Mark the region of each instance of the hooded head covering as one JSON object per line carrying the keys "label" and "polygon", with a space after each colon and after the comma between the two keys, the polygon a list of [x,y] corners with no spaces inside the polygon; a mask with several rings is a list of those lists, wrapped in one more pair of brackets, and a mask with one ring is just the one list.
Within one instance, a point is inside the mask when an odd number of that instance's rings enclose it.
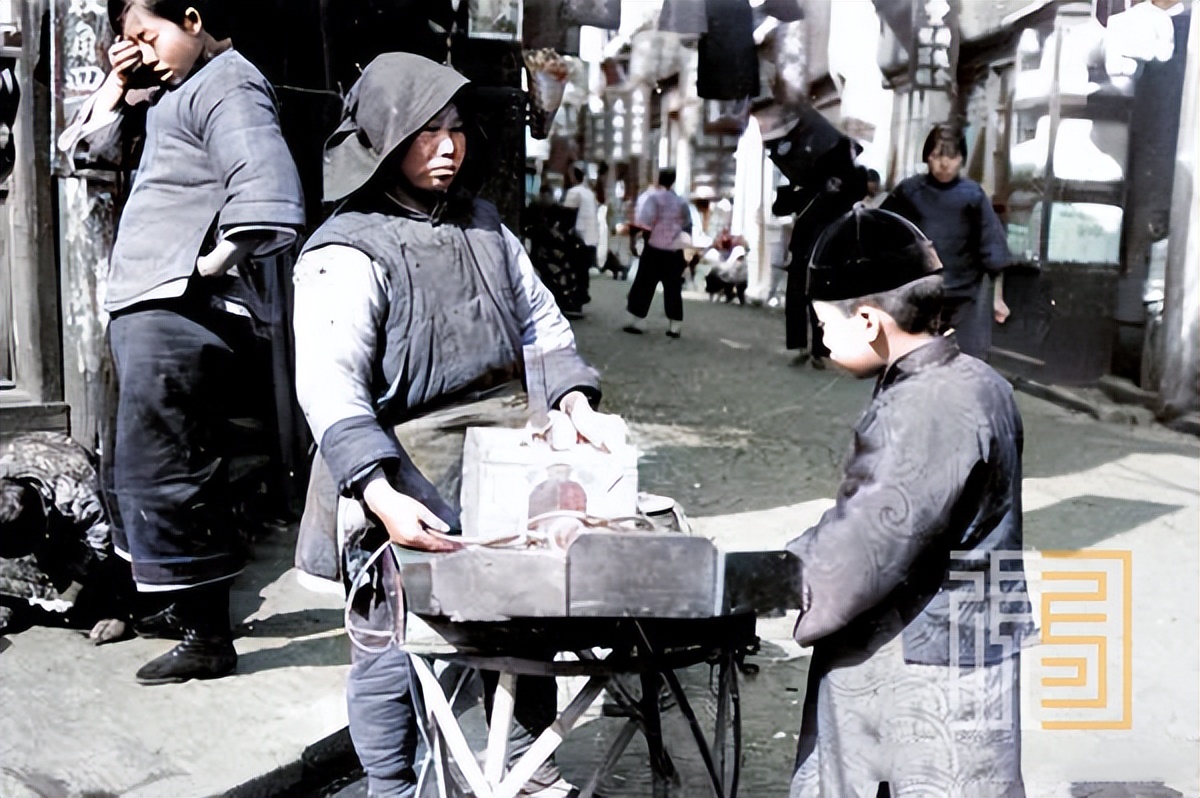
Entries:
{"label": "hooded head covering", "polygon": [[888,211],[858,206],[828,226],[816,243],[808,271],[808,292],[811,299],[818,301],[835,301],[863,297],[892,290],[921,278],[939,273],[943,270],[931,242],[918,228],[901,216]]}
{"label": "hooded head covering", "polygon": [[406,53],[383,53],[369,63],[346,97],[341,123],[326,143],[324,153],[324,200],[330,202],[344,199],[367,184],[388,156],[442,110],[469,81],[453,69],[417,55]]}

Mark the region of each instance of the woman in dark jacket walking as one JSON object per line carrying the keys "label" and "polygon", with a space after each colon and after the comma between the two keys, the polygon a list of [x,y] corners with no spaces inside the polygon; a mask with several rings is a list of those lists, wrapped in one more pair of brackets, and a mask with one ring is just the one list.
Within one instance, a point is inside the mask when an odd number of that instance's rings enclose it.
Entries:
{"label": "woman in dark jacket walking", "polygon": [[[993,209],[990,199],[978,183],[959,174],[967,152],[965,136],[951,125],[934,126],[924,143],[922,157],[929,167],[926,174],[909,177],[898,184],[881,207],[906,217],[920,228],[932,241],[945,270],[944,287],[947,303],[952,306],[948,323],[955,329],[961,352],[986,360],[991,344],[992,320],[1003,324],[1010,312],[1004,302],[1001,271],[1011,265],[1005,231]],[[996,278],[989,302],[985,296],[987,276]]]}

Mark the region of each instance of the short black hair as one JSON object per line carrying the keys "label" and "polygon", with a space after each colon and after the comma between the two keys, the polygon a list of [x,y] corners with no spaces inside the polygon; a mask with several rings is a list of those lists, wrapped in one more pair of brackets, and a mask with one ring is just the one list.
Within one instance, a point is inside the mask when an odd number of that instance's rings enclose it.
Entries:
{"label": "short black hair", "polygon": [[880,174],[876,170],[872,169],[868,169],[866,174],[866,178],[867,182],[874,182],[879,183],[881,180]]}
{"label": "short black hair", "polygon": [[965,161],[967,157],[967,145],[965,135],[960,127],[946,123],[933,126],[925,141],[922,150],[922,161],[927,161],[942,142],[951,144]]}
{"label": "short black hair", "polygon": [[942,274],[938,273],[923,277],[891,290],[862,297],[827,302],[848,317],[864,306],[873,307],[883,311],[893,318],[902,331],[913,334],[941,333],[945,302]]}
{"label": "short black hair", "polygon": [[123,29],[125,17],[131,7],[137,6],[157,16],[182,27],[189,9],[195,9],[200,16],[205,30],[218,39],[224,39],[229,33],[229,26],[226,13],[229,3],[218,0],[107,0],[107,15],[113,31],[119,36],[123,35]]}
{"label": "short black hair", "polygon": [[586,170],[581,166],[577,164],[571,167],[571,172],[574,179],[578,182],[582,183],[586,177]]}
{"label": "short black hair", "polygon": [[37,490],[26,481],[0,477],[0,557],[13,558],[25,556],[33,552],[41,540],[45,537],[47,520],[45,507]]}
{"label": "short black hair", "polygon": [[674,185],[676,178],[676,170],[673,168],[664,168],[659,171],[658,182],[665,188],[670,188]]}

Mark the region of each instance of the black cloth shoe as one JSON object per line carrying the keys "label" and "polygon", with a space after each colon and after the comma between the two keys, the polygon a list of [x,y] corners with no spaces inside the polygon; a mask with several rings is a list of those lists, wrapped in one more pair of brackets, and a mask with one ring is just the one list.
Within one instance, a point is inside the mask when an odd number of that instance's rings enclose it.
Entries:
{"label": "black cloth shoe", "polygon": [[637,327],[632,324],[622,327],[622,331],[627,333],[639,335],[643,334],[643,330]]}
{"label": "black cloth shoe", "polygon": [[665,335],[670,338],[677,339],[681,338],[681,331],[676,331],[668,330]]}
{"label": "black cloth shoe", "polygon": [[201,637],[189,630],[181,643],[166,653],[149,662],[137,671],[136,679],[139,684],[154,685],[185,682],[191,679],[213,679],[225,676],[233,672],[237,663],[237,655],[231,640],[227,636]]}
{"label": "black cloth shoe", "polygon": [[171,604],[163,609],[151,615],[139,619],[133,622],[133,630],[137,636],[150,639],[168,639],[182,641],[185,637],[185,631],[182,621],[175,612],[175,605]]}

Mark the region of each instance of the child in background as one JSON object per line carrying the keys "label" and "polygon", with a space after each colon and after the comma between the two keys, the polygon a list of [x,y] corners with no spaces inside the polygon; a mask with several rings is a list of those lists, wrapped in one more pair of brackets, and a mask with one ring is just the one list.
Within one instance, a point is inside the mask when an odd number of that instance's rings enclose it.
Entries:
{"label": "child in background", "polygon": [[986,364],[959,351],[954,335],[938,335],[943,302],[941,265],[929,240],[913,224],[887,211],[857,208],[832,224],[817,242],[809,269],[808,289],[834,363],[858,377],[877,377],[875,396],[858,423],[836,503],[814,527],[787,545],[801,562],[802,609],[793,634],[800,644],[814,646],[791,797],[873,795],[886,782],[891,798],[931,795],[1015,798],[1025,795],[1020,767],[1019,646],[1030,625],[1022,561],[1021,466],[1023,427],[1009,384]]}
{"label": "child in background", "polygon": [[117,378],[116,418],[105,446],[106,485],[115,495],[115,551],[130,560],[138,590],[164,596],[183,642],[137,671],[139,683],[155,684],[224,676],[237,666],[229,616],[230,584],[243,565],[234,518],[227,496],[229,455],[236,440],[228,420],[240,414],[253,373],[255,296],[247,284],[249,258],[269,255],[291,244],[304,222],[300,180],[280,130],[274,93],[266,79],[220,34],[215,5],[201,0],[108,0],[108,15],[118,38],[109,51],[112,70],[59,141],[59,147],[81,160],[122,164],[122,119],[136,116],[129,105],[146,94],[145,143],[111,253],[105,308],[111,317],[108,332]]}

